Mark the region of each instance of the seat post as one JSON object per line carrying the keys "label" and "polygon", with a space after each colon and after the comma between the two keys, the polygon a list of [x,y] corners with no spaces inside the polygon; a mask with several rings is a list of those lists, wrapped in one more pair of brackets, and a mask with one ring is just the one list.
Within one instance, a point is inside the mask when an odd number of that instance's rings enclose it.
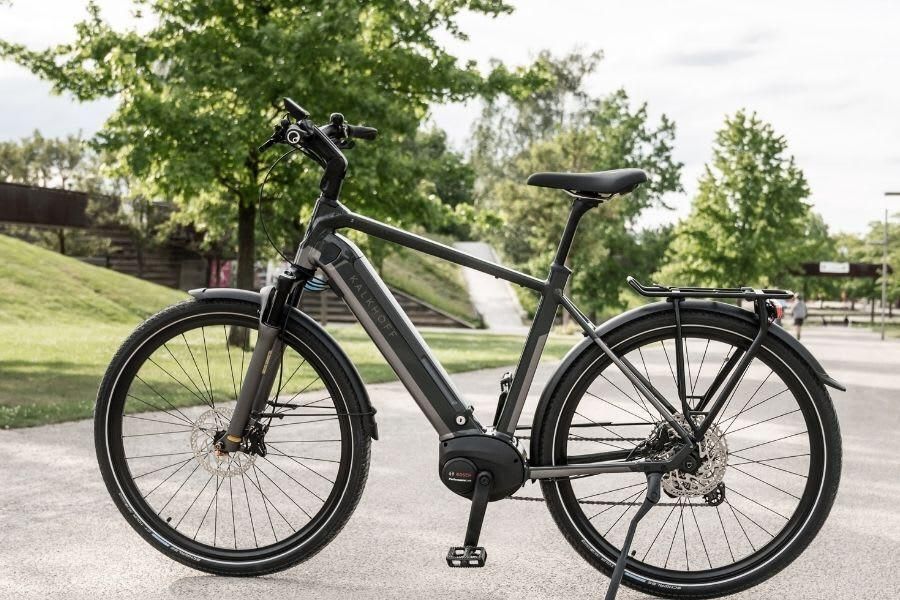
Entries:
{"label": "seat post", "polygon": [[557,249],[553,264],[555,266],[564,266],[571,247],[578,224],[580,220],[588,210],[597,206],[599,201],[580,198],[576,197],[573,201],[566,225]]}

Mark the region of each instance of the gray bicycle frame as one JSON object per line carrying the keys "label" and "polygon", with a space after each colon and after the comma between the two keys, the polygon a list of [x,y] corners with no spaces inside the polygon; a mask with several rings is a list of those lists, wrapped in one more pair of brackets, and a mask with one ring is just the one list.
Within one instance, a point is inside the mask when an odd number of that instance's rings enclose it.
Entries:
{"label": "gray bicycle frame", "polygon": [[308,230],[298,249],[294,263],[305,269],[321,269],[327,276],[333,289],[342,297],[442,439],[464,434],[482,433],[486,430],[476,419],[445,371],[359,248],[335,230],[351,229],[482,272],[538,292],[540,300],[495,429],[496,433],[513,437],[539,361],[559,308],[566,310],[686,443],[680,452],[668,461],[610,461],[627,458],[627,453],[612,452],[590,455],[592,460],[563,466],[531,466],[528,477],[536,479],[596,474],[608,472],[659,471],[686,457],[694,446],[692,436],[674,417],[676,410],[627,359],[618,357],[595,332],[596,328],[563,292],[571,272],[565,263],[579,220],[587,211],[601,203],[596,199],[575,197],[555,258],[545,281],[495,263],[477,258],[445,245],[351,212],[338,201],[320,197],[316,203]]}

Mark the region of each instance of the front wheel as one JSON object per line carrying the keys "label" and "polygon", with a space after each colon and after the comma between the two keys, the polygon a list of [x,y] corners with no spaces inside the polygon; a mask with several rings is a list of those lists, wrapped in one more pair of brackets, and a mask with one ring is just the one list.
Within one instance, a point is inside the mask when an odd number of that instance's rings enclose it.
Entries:
{"label": "front wheel", "polygon": [[364,430],[360,406],[342,363],[301,324],[293,321],[284,331],[285,351],[270,399],[266,451],[218,456],[212,445],[227,427],[256,338],[259,306],[241,301],[189,301],[164,310],[145,322],[127,339],[110,364],[100,388],[95,413],[95,442],[99,465],[108,490],[124,517],[150,544],[173,559],[199,570],[226,575],[260,575],[285,569],[316,554],[341,530],[359,501],[368,473],[370,441]]}
{"label": "front wheel", "polygon": [[[700,445],[701,466],[693,473],[671,472],[664,475],[662,501],[639,524],[623,579],[625,585],[654,595],[677,598],[708,598],[731,594],[760,583],[788,565],[810,543],[826,519],[837,492],[841,463],[841,441],[835,413],[828,393],[806,363],[789,347],[769,335]],[[572,363],[547,403],[535,416],[534,431],[538,438],[537,465],[566,465],[569,457],[613,450],[631,451],[659,430],[662,418],[595,345]],[[623,473],[542,482],[542,490],[557,526],[581,556],[608,575],[618,557],[627,527],[644,496],[647,481],[642,473]],[[682,309],[686,391],[694,409],[731,357],[748,349],[758,330],[742,320],[688,305]],[[606,335],[605,341],[618,355],[627,357],[674,406],[678,406],[674,313],[664,311],[631,321]]]}

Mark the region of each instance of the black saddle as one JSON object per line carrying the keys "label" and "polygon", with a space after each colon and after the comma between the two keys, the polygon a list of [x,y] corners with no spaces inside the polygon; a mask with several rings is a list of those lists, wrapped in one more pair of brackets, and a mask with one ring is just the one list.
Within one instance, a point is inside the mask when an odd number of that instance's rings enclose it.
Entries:
{"label": "black saddle", "polygon": [[632,191],[639,185],[647,181],[647,174],[642,169],[628,168],[588,173],[565,173],[541,172],[532,174],[527,180],[527,185],[565,190],[577,196],[598,199],[607,199],[616,195],[623,195]]}

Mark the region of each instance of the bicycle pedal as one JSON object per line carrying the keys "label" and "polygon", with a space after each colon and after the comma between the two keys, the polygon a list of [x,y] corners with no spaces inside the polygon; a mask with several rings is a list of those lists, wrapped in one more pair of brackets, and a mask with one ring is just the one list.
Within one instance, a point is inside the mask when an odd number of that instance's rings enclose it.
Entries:
{"label": "bicycle pedal", "polygon": [[484,547],[476,546],[467,546],[463,547],[450,547],[446,558],[448,566],[454,568],[479,568],[485,565],[487,554]]}

